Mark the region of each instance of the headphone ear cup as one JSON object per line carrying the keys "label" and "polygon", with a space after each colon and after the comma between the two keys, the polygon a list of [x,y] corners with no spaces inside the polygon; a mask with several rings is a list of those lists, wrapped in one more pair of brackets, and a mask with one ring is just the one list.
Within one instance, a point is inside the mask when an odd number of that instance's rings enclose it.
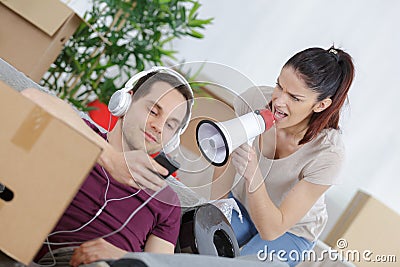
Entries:
{"label": "headphone ear cup", "polygon": [[130,106],[132,99],[132,98],[131,94],[130,94],[124,90],[117,90],[111,97],[108,106],[108,108],[111,114],[118,117],[125,115]]}

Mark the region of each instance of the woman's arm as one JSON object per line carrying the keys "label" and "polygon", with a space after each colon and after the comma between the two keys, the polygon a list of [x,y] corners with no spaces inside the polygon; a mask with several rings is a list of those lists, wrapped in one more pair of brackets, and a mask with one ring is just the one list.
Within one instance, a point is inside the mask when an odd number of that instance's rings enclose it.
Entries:
{"label": "woman's arm", "polygon": [[[252,193],[248,193],[248,202],[250,215],[262,239],[269,240],[274,240],[283,234],[287,231],[305,216],[306,213],[311,209],[314,204],[330,186],[313,184],[309,182],[302,180],[292,188],[279,207],[275,206],[268,194],[265,186],[260,186],[259,189]],[[247,181],[247,186],[250,186]]]}
{"label": "woman's arm", "polygon": [[264,179],[258,166],[258,160],[254,149],[246,144],[238,148],[232,155],[232,160],[237,170],[246,180],[246,184],[249,212],[252,219],[262,239],[267,240],[274,240],[283,234],[304,217],[314,204],[330,186],[328,185],[318,185],[302,180],[293,187],[286,196],[279,207],[274,204],[269,196],[264,183]]}

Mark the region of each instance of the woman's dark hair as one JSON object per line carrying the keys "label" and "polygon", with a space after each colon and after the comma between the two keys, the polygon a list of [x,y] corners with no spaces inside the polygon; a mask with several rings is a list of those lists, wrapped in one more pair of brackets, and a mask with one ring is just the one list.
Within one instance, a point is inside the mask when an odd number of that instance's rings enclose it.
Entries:
{"label": "woman's dark hair", "polygon": [[328,108],[321,112],[314,112],[311,117],[308,129],[303,138],[298,144],[304,144],[315,138],[322,129],[330,128],[339,129],[339,125],[340,111],[347,97],[348,92],[354,77],[354,67],[351,56],[342,50],[333,46],[326,50],[321,48],[310,48],[302,51],[296,54],[288,60],[284,66],[293,68],[304,81],[307,86],[318,94],[317,102],[327,98],[331,98],[332,102]]}

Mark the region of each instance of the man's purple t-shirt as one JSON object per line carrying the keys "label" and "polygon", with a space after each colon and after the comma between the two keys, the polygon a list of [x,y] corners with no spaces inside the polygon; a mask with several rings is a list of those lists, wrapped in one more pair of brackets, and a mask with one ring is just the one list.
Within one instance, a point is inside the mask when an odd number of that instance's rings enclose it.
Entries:
{"label": "man's purple t-shirt", "polygon": [[[147,238],[152,234],[175,245],[178,237],[180,224],[180,213],[181,213],[179,200],[175,192],[168,186],[138,212],[132,218],[126,226],[119,232],[109,237],[105,238],[105,240],[118,247],[127,251],[134,252],[138,252],[143,251]],[[104,197],[107,186],[107,178],[101,166],[97,163],[89,174],[76,195],[52,232],[74,230],[79,228],[93,218],[106,201]],[[149,192],[141,190],[137,195],[123,200],[108,201],[107,205],[99,216],[84,228],[76,232],[54,234],[49,237],[49,242],[54,243],[74,242],[77,241],[83,242],[101,237],[110,233],[120,228],[133,212],[145,201],[150,197]],[[106,200],[119,199],[137,192],[137,189],[122,184],[113,179],[107,172],[110,182]],[[48,252],[48,248],[45,244],[37,255],[35,260],[38,260]],[[107,136],[102,133],[93,125],[87,121],[85,121],[91,128],[104,138]],[[53,245],[52,249],[69,246],[76,246],[80,244],[70,244],[66,245]]]}

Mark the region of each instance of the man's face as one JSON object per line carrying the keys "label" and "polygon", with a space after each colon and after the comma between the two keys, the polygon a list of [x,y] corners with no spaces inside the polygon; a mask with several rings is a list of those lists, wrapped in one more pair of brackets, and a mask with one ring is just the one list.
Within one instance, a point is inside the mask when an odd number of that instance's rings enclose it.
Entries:
{"label": "man's face", "polygon": [[151,87],[150,92],[138,99],[134,97],[130,108],[124,118],[122,128],[122,140],[125,151],[134,150],[141,150],[145,151],[149,154],[153,154],[161,150],[164,145],[169,141],[181,126],[186,114],[187,105],[185,97],[177,90],[172,88],[167,82],[157,81]]}

